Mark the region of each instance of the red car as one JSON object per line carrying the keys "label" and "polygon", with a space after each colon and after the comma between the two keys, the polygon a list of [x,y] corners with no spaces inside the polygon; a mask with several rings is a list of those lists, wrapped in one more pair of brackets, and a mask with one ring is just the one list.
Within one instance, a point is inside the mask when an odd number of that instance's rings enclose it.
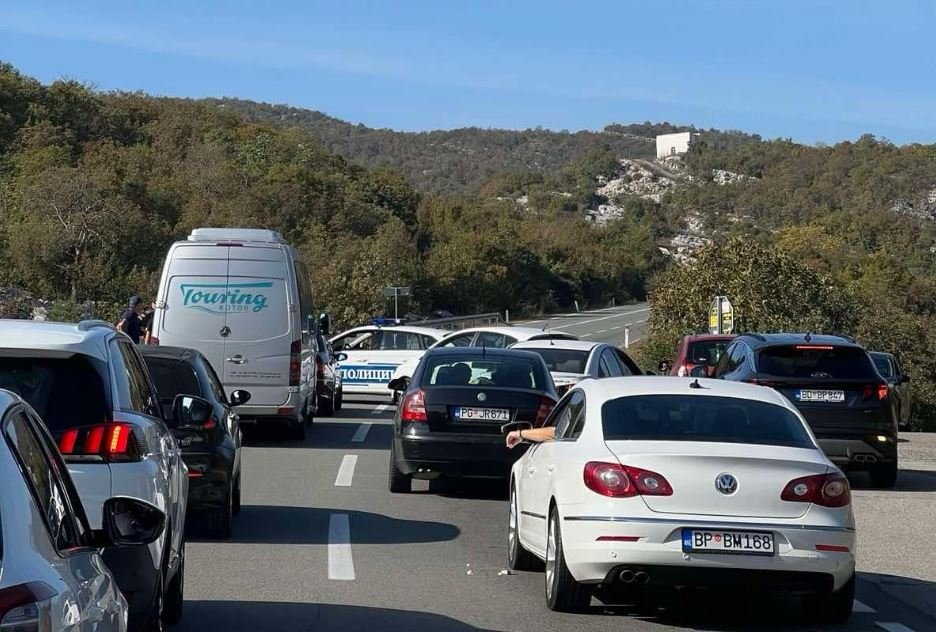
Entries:
{"label": "red car", "polygon": [[692,375],[694,369],[704,368],[704,373],[696,371],[696,376],[703,377],[711,377],[714,368],[725,349],[735,336],[729,335],[697,334],[685,336],[679,344],[674,363],[669,371],[670,375],[684,377]]}

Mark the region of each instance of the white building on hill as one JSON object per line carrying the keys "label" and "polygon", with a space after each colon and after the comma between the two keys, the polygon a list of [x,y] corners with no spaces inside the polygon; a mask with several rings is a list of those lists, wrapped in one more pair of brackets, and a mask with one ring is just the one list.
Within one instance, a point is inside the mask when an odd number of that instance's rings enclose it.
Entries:
{"label": "white building on hill", "polygon": [[690,132],[675,133],[656,136],[656,155],[657,159],[662,159],[668,156],[679,155],[687,153],[692,144],[699,141],[700,137],[700,133]]}

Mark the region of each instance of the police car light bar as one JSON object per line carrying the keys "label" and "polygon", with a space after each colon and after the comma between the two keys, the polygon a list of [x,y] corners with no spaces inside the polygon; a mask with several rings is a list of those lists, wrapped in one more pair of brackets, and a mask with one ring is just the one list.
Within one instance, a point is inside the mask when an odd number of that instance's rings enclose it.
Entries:
{"label": "police car light bar", "polygon": [[376,326],[397,326],[405,324],[405,319],[396,318],[374,317],[371,321],[372,324]]}

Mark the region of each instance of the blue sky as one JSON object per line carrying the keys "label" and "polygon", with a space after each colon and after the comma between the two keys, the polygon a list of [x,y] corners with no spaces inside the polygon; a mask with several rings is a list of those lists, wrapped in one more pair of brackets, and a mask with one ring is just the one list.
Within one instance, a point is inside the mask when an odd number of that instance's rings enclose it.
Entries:
{"label": "blue sky", "polygon": [[728,0],[603,1],[489,0],[279,1],[46,2],[5,0],[0,15],[0,58],[46,83],[63,77],[81,80],[104,90],[138,90],[170,96],[232,96],[320,110],[348,121],[408,131],[467,126],[520,128],[599,129],[610,122],[662,121],[752,131],[767,137],[790,137],[803,142],[833,142],[871,132],[899,143],[936,141],[936,56],[932,49],[936,19],[936,1]]}

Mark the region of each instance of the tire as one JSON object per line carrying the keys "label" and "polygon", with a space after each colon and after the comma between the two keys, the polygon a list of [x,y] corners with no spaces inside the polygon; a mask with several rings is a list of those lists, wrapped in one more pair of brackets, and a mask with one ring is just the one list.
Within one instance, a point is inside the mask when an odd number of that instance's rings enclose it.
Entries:
{"label": "tire", "polygon": [[208,516],[209,530],[212,537],[219,539],[226,540],[232,538],[232,524],[234,512],[234,489],[229,487],[224,506],[211,510]]}
{"label": "tire", "polygon": [[509,570],[526,571],[536,571],[542,569],[542,562],[522,546],[519,535],[519,520],[520,516],[515,486],[512,484],[510,494],[510,504],[509,509],[507,542],[508,548],[508,566]]}
{"label": "tire", "polygon": [[151,613],[143,627],[144,632],[163,632],[164,628],[165,610],[165,597],[164,574],[164,569],[160,568],[156,581]]}
{"label": "tire", "polygon": [[239,515],[241,508],[241,485],[240,474],[238,474],[235,480],[234,486],[233,499],[233,515]]}
{"label": "tire", "polygon": [[167,588],[164,604],[163,617],[163,621],[167,624],[175,624],[183,617],[184,597],[185,557],[185,543],[183,539],[178,570]]}
{"label": "tire", "polygon": [[343,404],[343,390],[339,388],[335,399],[334,406],[334,411],[341,411]]}
{"label": "tire", "polygon": [[550,512],[548,524],[546,571],[546,579],[545,583],[547,608],[554,611],[570,613],[581,612],[590,605],[592,591],[589,587],[576,581],[569,571],[564,558],[564,552],[558,511],[555,507]]}
{"label": "tire", "polygon": [[410,493],[412,490],[412,478],[400,471],[396,464],[396,460],[395,449],[391,448],[390,455],[388,482],[388,488],[391,493]]}
{"label": "tire", "polygon": [[335,391],[333,390],[330,398],[319,398],[318,403],[318,407],[319,413],[323,416],[333,416],[335,412]]}
{"label": "tire", "polygon": [[823,624],[843,624],[847,623],[852,613],[855,594],[855,574],[848,581],[840,590],[830,593],[807,595],[803,597],[803,605],[808,617],[818,623]]}
{"label": "tire", "polygon": [[896,461],[891,463],[874,464],[869,472],[872,487],[880,489],[889,489],[894,487],[896,483],[898,475],[898,464]]}

